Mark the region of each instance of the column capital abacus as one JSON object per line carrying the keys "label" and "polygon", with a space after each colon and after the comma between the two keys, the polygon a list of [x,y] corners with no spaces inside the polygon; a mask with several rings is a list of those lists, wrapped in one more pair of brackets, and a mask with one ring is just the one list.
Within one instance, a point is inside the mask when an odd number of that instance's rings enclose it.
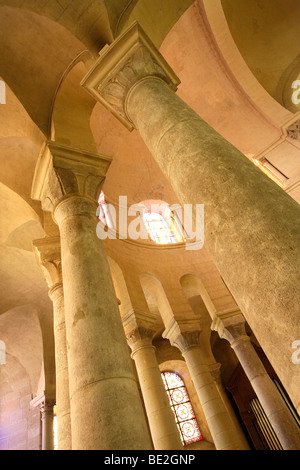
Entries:
{"label": "column capital abacus", "polygon": [[146,328],[141,326],[138,326],[126,334],[126,337],[128,344],[132,347],[130,348],[135,349],[136,345],[152,345],[152,340],[155,333],[155,330]]}
{"label": "column capital abacus", "polygon": [[31,400],[30,405],[31,409],[39,408],[42,416],[42,418],[47,414],[49,415],[53,414],[53,408],[56,404],[56,400],[53,398],[48,398],[43,394],[38,396]]}
{"label": "column capital abacus", "polygon": [[62,285],[61,253],[60,242],[60,237],[46,237],[42,239],[38,239],[33,241],[33,250],[38,264],[42,270],[47,283],[50,290],[54,288],[57,285]]}
{"label": "column capital abacus", "polygon": [[152,344],[152,340],[156,332],[154,324],[154,318],[142,312],[140,312],[133,310],[126,315],[127,316],[122,318],[123,325],[127,342],[131,349],[133,354],[141,348],[148,347],[155,349]]}
{"label": "column capital abacus", "polygon": [[245,319],[241,312],[239,311],[233,312],[229,315],[219,316],[214,319],[212,323],[211,329],[218,332],[220,338],[225,339],[229,342],[232,348],[234,349],[236,345],[242,342],[249,341],[250,343],[250,338],[247,334],[246,329],[246,324]]}
{"label": "column capital abacus", "polygon": [[199,319],[195,319],[177,320],[173,319],[169,324],[163,333],[163,337],[169,339],[171,345],[177,347],[181,352],[183,354],[192,348],[199,347],[200,336],[202,332]]}
{"label": "column capital abacus", "polygon": [[109,46],[106,46],[100,54],[99,58],[83,80],[81,84],[96,100],[100,102],[131,131],[134,127],[134,124],[131,120],[126,111],[126,98],[131,88],[140,81],[149,78],[155,78],[163,81],[172,89],[176,91],[180,81],[173,71],[141,27],[138,22],[135,22]]}
{"label": "column capital abacus", "polygon": [[97,198],[105,179],[106,173],[111,163],[111,158],[103,155],[93,154],[80,149],[76,149],[62,145],[52,141],[46,141],[42,149],[36,168],[32,186],[31,199],[41,201],[42,209],[45,211],[53,212],[55,207],[64,200],[69,197],[79,196],[92,201],[97,202]]}
{"label": "column capital abacus", "polygon": [[216,362],[215,363],[208,366],[209,371],[212,377],[217,384],[221,383],[221,364]]}

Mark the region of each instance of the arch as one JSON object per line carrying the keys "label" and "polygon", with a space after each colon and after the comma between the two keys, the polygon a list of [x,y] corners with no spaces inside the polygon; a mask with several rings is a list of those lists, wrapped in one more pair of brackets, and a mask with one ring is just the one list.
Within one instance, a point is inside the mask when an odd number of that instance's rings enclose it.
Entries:
{"label": "arch", "polygon": [[[156,308],[159,312],[165,327],[169,324],[170,321],[174,318],[174,314],[161,282],[152,274],[146,273],[140,275],[140,282],[146,298],[150,311],[154,312]],[[149,298],[152,299],[149,303]]]}
{"label": "arch", "polygon": [[217,312],[216,308],[205,287],[203,283],[200,278],[193,274],[184,274],[180,279],[180,283],[188,297],[199,294],[203,302],[205,309],[209,314],[212,321],[216,316]]}
{"label": "arch", "polygon": [[[54,21],[31,11],[3,5],[0,9],[0,47],[2,52],[0,70],[1,76],[18,98],[32,119],[45,136],[49,137],[50,127],[49,118],[56,89],[61,78],[67,67],[79,53],[87,48],[64,27]],[[59,61],[57,52],[59,49]]]}
{"label": "arch", "polygon": [[180,375],[178,373],[171,371],[160,372],[161,374],[164,385],[174,417],[176,423],[178,428],[183,447],[184,446],[197,442],[203,439],[198,424],[190,398],[184,382]]}
{"label": "arch", "polygon": [[237,85],[249,98],[257,110],[271,122],[275,123],[280,126],[285,122],[292,117],[292,114],[274,99],[258,81],[249,68],[241,54],[236,44],[230,31],[222,5],[222,0],[203,0],[203,7],[211,32],[224,61],[229,71]]}
{"label": "arch", "polygon": [[[13,7],[18,12],[40,15],[43,19],[53,21],[65,28],[70,33],[96,54],[106,43],[110,43],[113,39],[112,31],[110,26],[109,13],[113,14],[116,7],[122,8],[126,0],[109,0],[108,9],[105,1],[92,2],[77,0],[70,2],[66,5],[61,2],[56,1],[51,3],[48,8],[45,8],[45,4],[39,0],[25,0],[21,3],[14,0],[1,0],[0,7],[4,8],[9,7]],[[117,6],[111,4],[119,2]]]}
{"label": "arch", "polygon": [[79,84],[87,71],[87,62],[92,58],[86,50],[75,58],[68,68],[60,82],[56,91],[51,112],[51,139],[58,143],[77,149],[82,149],[93,153],[97,153],[95,141],[91,131],[90,124],[91,114],[95,105],[95,101],[85,91]]}
{"label": "arch", "polygon": [[193,382],[191,378],[190,373],[186,364],[185,360],[176,360],[172,359],[160,363],[159,366],[161,372],[169,371],[173,371],[180,375],[183,380],[188,391],[191,402],[204,439],[197,444],[196,443],[195,448],[206,450],[214,450],[215,448],[211,434],[209,428],[207,424],[206,418],[201,405]]}
{"label": "arch", "polygon": [[133,309],[130,297],[122,270],[118,264],[111,256],[107,256],[113,283],[115,290],[116,296],[119,302],[119,309],[122,318],[128,313],[133,311]]}

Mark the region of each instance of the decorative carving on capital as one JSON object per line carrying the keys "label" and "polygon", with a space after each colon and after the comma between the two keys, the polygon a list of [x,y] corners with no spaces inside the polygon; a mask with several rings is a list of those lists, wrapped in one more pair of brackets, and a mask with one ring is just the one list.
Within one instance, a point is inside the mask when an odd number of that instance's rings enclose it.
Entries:
{"label": "decorative carving on capital", "polygon": [[46,418],[46,416],[54,417],[53,416],[53,410],[56,403],[55,400],[51,399],[45,399],[40,405],[41,418],[42,420]]}
{"label": "decorative carving on capital", "polygon": [[100,83],[97,89],[100,96],[125,120],[127,120],[134,126],[126,112],[126,99],[128,92],[132,86],[140,80],[149,76],[159,78],[168,83],[167,76],[162,68],[155,60],[148,50],[142,44],[128,59],[126,63],[107,83],[105,82]]}
{"label": "decorative carving on capital", "polygon": [[200,336],[202,331],[200,325],[199,321],[194,319],[190,320],[182,321],[176,321],[174,318],[173,320],[163,333],[163,337],[169,339],[171,345],[176,347],[183,353],[190,349],[195,347],[199,347],[200,343]]}
{"label": "decorative carving on capital", "polygon": [[155,330],[154,330],[140,326],[138,326],[126,334],[126,338],[129,345],[132,348],[138,343],[142,342],[151,343],[155,333]]}
{"label": "decorative carving on capital", "polygon": [[63,283],[62,282],[61,251],[60,246],[60,237],[46,237],[46,238],[35,240],[33,242],[33,250],[35,254],[36,258],[38,264],[41,268],[48,286],[51,290],[55,285]]}
{"label": "decorative carving on capital", "polygon": [[217,317],[212,323],[212,330],[217,331],[220,337],[227,340],[233,348],[240,342],[245,341],[251,341],[246,331],[245,320],[241,313],[236,313],[228,317]]}
{"label": "decorative carving on capital", "polygon": [[98,195],[104,182],[105,176],[111,162],[111,158],[101,155],[88,153],[82,150],[70,148],[49,140],[43,147],[36,167],[31,195],[32,199],[41,201],[43,210],[52,212],[54,208],[64,197],[76,195],[86,197],[96,201]]}
{"label": "decorative carving on capital", "polygon": [[135,22],[120,36],[109,46],[105,48],[96,62],[81,84],[96,100],[100,102],[108,109],[130,130],[135,127],[126,112],[126,98],[129,91],[136,83],[148,77],[156,78],[164,81],[175,92],[180,81],[169,66],[165,60],[137,22]]}
{"label": "decorative carving on capital", "polygon": [[47,415],[49,416],[53,416],[53,409],[57,401],[53,398],[47,397],[43,394],[38,396],[31,400],[30,404],[30,408],[32,409],[39,408],[41,413],[41,419],[43,420]]}
{"label": "decorative carving on capital", "polygon": [[181,332],[177,337],[172,340],[172,346],[177,346],[175,347],[179,348],[182,353],[186,352],[189,349],[199,346],[200,337],[201,331],[199,330],[195,330],[197,331],[189,331]]}
{"label": "decorative carving on capital", "polygon": [[287,136],[293,139],[293,140],[297,140],[300,141],[300,119],[299,119],[292,124],[286,129]]}
{"label": "decorative carving on capital", "polygon": [[209,371],[213,379],[216,383],[220,383],[221,381],[221,364],[216,362],[213,364],[209,365]]}

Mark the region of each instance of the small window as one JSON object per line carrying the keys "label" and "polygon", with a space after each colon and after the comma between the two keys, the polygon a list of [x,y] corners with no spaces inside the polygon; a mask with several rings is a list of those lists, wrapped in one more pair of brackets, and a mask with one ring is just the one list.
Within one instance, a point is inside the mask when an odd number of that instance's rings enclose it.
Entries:
{"label": "small window", "polygon": [[112,219],[110,211],[111,205],[106,202],[104,193],[101,191],[98,201],[99,206],[98,207],[97,211],[98,219],[105,225],[110,228],[114,228],[112,223],[113,217]]}
{"label": "small window", "polygon": [[158,213],[152,212],[144,212],[143,217],[144,222],[149,234],[151,239],[158,244],[162,244],[177,243],[174,235],[169,228],[168,224],[162,215]]}
{"label": "small window", "polygon": [[194,443],[203,439],[189,398],[184,382],[179,375],[173,372],[163,372],[161,374],[162,378],[173,414],[177,425],[183,446],[185,446]]}

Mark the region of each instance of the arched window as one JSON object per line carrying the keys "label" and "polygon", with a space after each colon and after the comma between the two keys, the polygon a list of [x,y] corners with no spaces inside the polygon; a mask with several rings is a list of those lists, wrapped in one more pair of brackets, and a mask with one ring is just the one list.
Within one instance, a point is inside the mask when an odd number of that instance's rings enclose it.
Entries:
{"label": "arched window", "polygon": [[104,194],[102,190],[99,196],[98,201],[99,207],[98,205],[97,213],[98,219],[110,228],[114,228],[110,211],[111,205],[106,202]]}
{"label": "arched window", "polygon": [[171,231],[165,219],[161,214],[153,212],[144,212],[143,217],[144,222],[150,236],[152,240],[159,244],[163,244],[176,243],[176,240],[174,235]]}
{"label": "arched window", "polygon": [[161,375],[175,420],[177,425],[183,446],[202,440],[202,436],[188,395],[184,382],[179,375],[173,372],[163,372]]}

